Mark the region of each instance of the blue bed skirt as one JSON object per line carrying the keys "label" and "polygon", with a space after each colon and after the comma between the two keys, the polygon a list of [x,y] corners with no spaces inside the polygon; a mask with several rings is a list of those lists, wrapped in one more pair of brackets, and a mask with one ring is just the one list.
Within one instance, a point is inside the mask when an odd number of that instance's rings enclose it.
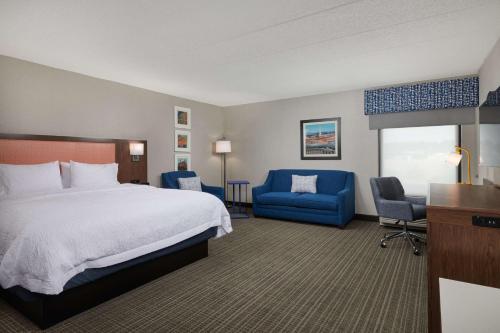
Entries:
{"label": "blue bed skirt", "polygon": [[[94,268],[88,269],[76,275],[68,281],[64,287],[64,290],[68,290],[97,280],[105,276],[109,275],[126,268],[148,261],[182,250],[205,241],[214,237],[217,233],[217,227],[212,227],[201,233],[183,241],[166,248],[147,254],[125,262],[110,266],[101,268]],[[40,294],[32,292],[19,286],[15,286],[6,290],[6,291],[14,294],[26,301],[31,301],[39,298]]]}

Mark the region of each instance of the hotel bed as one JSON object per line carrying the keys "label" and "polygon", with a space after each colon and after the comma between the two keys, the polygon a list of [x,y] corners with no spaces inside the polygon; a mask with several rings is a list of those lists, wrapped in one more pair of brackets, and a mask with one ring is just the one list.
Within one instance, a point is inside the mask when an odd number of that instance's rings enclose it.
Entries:
{"label": "hotel bed", "polygon": [[66,318],[208,255],[208,238],[223,236],[232,231],[229,214],[220,200],[210,194],[199,192],[162,189],[143,185],[118,184],[87,188],[70,188],[57,191],[12,195],[0,198],[0,281],[3,297],[42,328],[48,327]]}
{"label": "hotel bed", "polygon": [[149,186],[124,184],[116,186],[98,189],[68,189],[55,193],[34,195],[0,200],[0,282],[3,288],[20,286],[33,292],[54,295],[61,293],[65,285],[71,278],[89,268],[105,267],[121,263],[173,245],[197,235],[213,227],[217,227],[217,236],[221,236],[231,231],[228,214],[221,201],[214,196],[200,192],[161,189]]}

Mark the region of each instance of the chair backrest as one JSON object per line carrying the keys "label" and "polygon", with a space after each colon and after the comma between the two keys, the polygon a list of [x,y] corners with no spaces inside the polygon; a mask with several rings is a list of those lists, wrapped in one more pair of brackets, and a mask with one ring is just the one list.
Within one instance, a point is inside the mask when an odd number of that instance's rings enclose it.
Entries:
{"label": "chair backrest", "polygon": [[378,213],[379,210],[380,199],[400,201],[405,201],[405,194],[404,189],[401,183],[397,177],[381,177],[375,178],[375,177],[370,179],[370,183],[374,200],[376,207]]}
{"label": "chair backrest", "polygon": [[178,178],[181,178],[196,177],[196,173],[193,171],[173,171],[164,173],[161,174],[162,182],[162,187],[164,188],[179,189]]}
{"label": "chair backrest", "polygon": [[273,192],[290,192],[292,184],[292,175],[298,175],[305,176],[316,175],[318,176],[316,184],[317,189],[317,193],[324,194],[330,194],[334,195],[346,188],[346,183],[349,177],[352,177],[352,182],[355,175],[351,172],[336,170],[325,170],[303,169],[280,169],[278,170],[271,170],[269,174],[272,179],[271,188]]}

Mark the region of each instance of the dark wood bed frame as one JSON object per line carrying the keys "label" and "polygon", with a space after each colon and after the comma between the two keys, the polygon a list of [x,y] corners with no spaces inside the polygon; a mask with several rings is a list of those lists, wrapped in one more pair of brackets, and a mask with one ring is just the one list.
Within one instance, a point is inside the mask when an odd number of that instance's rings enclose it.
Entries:
{"label": "dark wood bed frame", "polygon": [[200,243],[176,252],[124,269],[103,277],[93,282],[76,287],[55,295],[36,294],[40,299],[33,301],[26,301],[17,296],[2,289],[1,294],[11,305],[43,329],[47,328],[61,321],[144,284],[182,267],[208,256],[208,239]]}
{"label": "dark wood bed frame", "polygon": [[[86,310],[175,270],[208,256],[208,239],[186,248],[124,269],[103,277],[93,282],[72,288],[57,295],[47,295],[34,293],[36,299],[28,302],[15,294],[0,288],[0,295],[11,305],[26,316],[43,329],[47,328],[61,321]],[[115,143],[115,154],[116,162],[120,164],[118,177],[120,182],[128,182],[132,176],[142,181],[147,181],[147,142],[141,140],[102,139],[56,136],[8,134],[0,134],[1,139],[52,141],[90,142]],[[145,146],[145,153],[140,163],[130,163],[129,142],[143,142]]]}

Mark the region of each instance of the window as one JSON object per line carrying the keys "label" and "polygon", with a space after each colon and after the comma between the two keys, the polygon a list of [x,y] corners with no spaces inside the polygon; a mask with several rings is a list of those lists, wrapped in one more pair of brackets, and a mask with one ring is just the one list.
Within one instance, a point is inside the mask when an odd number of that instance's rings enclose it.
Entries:
{"label": "window", "polygon": [[459,127],[455,125],[439,126],[382,129],[380,133],[380,168],[381,176],[394,176],[399,178],[407,194],[424,195],[428,194],[430,183],[456,183],[458,178],[458,168],[448,163],[447,158],[450,153],[454,151],[454,146],[459,144]]}

